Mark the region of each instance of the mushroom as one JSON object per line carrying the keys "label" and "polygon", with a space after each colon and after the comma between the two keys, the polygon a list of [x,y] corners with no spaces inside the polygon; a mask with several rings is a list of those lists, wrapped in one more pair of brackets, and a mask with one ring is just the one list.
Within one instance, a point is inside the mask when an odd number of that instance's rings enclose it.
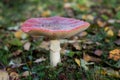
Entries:
{"label": "mushroom", "polygon": [[50,63],[52,66],[56,66],[60,61],[61,63],[60,52],[61,48],[60,47],[60,39],[63,38],[68,38],[82,31],[83,31],[88,28],[90,24],[87,22],[71,18],[67,18],[56,16],[55,17],[43,18],[32,18],[27,20],[22,24],[21,28],[22,30],[30,35],[37,36],[45,36],[51,39],[50,42]]}

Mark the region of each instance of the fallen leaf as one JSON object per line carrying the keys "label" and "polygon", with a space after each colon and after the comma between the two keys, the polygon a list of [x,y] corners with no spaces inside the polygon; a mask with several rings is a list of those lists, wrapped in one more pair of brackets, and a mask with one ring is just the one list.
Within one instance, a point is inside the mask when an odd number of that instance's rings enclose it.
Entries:
{"label": "fallen leaf", "polygon": [[120,29],[118,32],[118,37],[120,37]]}
{"label": "fallen leaf", "polygon": [[111,29],[107,31],[107,35],[110,37],[114,36],[114,33]]}
{"label": "fallen leaf", "polygon": [[9,75],[11,79],[12,80],[21,80],[19,78],[19,74],[15,72],[11,72]]}
{"label": "fallen leaf", "polygon": [[101,56],[103,53],[103,51],[98,49],[99,50],[95,50],[94,54],[98,56]]}
{"label": "fallen leaf", "polygon": [[10,58],[15,56],[15,57],[21,54],[22,52],[22,50],[18,49],[20,50],[17,50],[13,52],[11,53],[13,54],[9,54],[9,56]]}
{"label": "fallen leaf", "polygon": [[79,37],[83,37],[87,35],[87,33],[88,32],[84,31],[80,33],[79,36]]}
{"label": "fallen leaf", "polygon": [[120,78],[120,74],[119,71],[117,71],[110,69],[105,68],[101,68],[100,71],[102,75],[107,75],[111,77]]}
{"label": "fallen leaf", "polygon": [[100,46],[103,45],[99,42],[95,42],[97,46]]}
{"label": "fallen leaf", "polygon": [[77,50],[81,50],[81,48],[78,42],[76,42],[72,44],[75,49]]}
{"label": "fallen leaf", "polygon": [[107,74],[107,70],[103,69],[99,71],[101,73],[99,74],[106,75]]}
{"label": "fallen leaf", "polygon": [[90,15],[84,15],[83,14],[82,19],[86,20],[90,20],[93,21],[94,20],[94,16],[93,16],[89,14]]}
{"label": "fallen leaf", "polygon": [[84,53],[83,55],[83,59],[88,62],[89,61],[91,61],[91,57],[88,55]]}
{"label": "fallen leaf", "polygon": [[94,16],[90,15],[89,16],[88,14],[87,19],[93,21],[94,20]]}
{"label": "fallen leaf", "polygon": [[109,52],[109,57],[107,58],[112,59],[114,60],[117,61],[120,59],[120,49],[115,49]]}
{"label": "fallen leaf", "polygon": [[110,37],[114,36],[114,32],[113,31],[110,27],[105,27],[105,29],[104,29],[106,32],[108,37]]}
{"label": "fallen leaf", "polygon": [[81,64],[80,62],[81,67],[85,69],[86,70],[90,69],[88,67],[88,65],[90,65],[95,64],[92,62],[89,63],[83,59],[80,59]]}
{"label": "fallen leaf", "polygon": [[65,9],[72,8],[72,7],[71,3],[64,3],[64,7]]}
{"label": "fallen leaf", "polygon": [[31,44],[30,42],[26,42],[23,47],[25,48],[23,49],[29,51]]}
{"label": "fallen leaf", "polygon": [[119,47],[120,43],[120,39],[119,39],[115,41],[115,45],[116,43]]}
{"label": "fallen leaf", "polygon": [[100,62],[102,60],[100,59],[92,56],[88,56],[90,55],[84,53],[83,55],[83,59],[88,62],[91,61],[96,62]]}
{"label": "fallen leaf", "polygon": [[43,7],[41,5],[37,5],[36,8],[36,10],[41,11],[43,11]]}
{"label": "fallen leaf", "polygon": [[105,42],[109,43],[110,41],[110,40],[106,38],[105,41]]}
{"label": "fallen leaf", "polygon": [[107,70],[107,75],[112,77],[119,78],[120,78],[120,73],[118,71],[112,70]]}
{"label": "fallen leaf", "polygon": [[46,60],[46,59],[42,57],[42,58],[37,59],[33,62],[38,63],[39,63]]}
{"label": "fallen leaf", "polygon": [[104,30],[107,31],[111,29],[109,27],[105,27]]}
{"label": "fallen leaf", "polygon": [[45,50],[49,50],[49,42],[47,41],[43,41],[40,45],[39,47],[45,49]]}
{"label": "fallen leaf", "polygon": [[8,30],[18,30],[19,28],[19,26],[17,25],[15,26],[9,27]]}
{"label": "fallen leaf", "polygon": [[3,70],[0,70],[0,80],[9,80],[9,76],[7,72]]}
{"label": "fallen leaf", "polygon": [[7,66],[6,70],[9,74],[10,73],[15,71],[14,68],[8,67]]}
{"label": "fallen leaf", "polygon": [[15,37],[19,39],[23,39],[27,38],[27,34],[22,31],[23,30],[19,30],[15,32],[14,35]]}
{"label": "fallen leaf", "polygon": [[97,20],[97,23],[99,27],[104,27],[106,24],[107,23],[100,20]]}
{"label": "fallen leaf", "polygon": [[76,58],[74,59],[75,61],[78,65],[80,68],[80,60]]}
{"label": "fallen leaf", "polygon": [[22,50],[18,50],[12,53],[14,55],[12,56],[17,56],[21,54]]}
{"label": "fallen leaf", "polygon": [[16,65],[14,66],[21,64],[22,62],[22,61],[21,57],[16,57],[18,58],[14,58],[10,61],[9,65],[13,66]]}
{"label": "fallen leaf", "polygon": [[79,11],[87,11],[88,9],[88,7],[84,5],[76,4],[75,3],[76,7],[77,7],[81,10]]}
{"label": "fallen leaf", "polygon": [[68,49],[67,51],[68,43],[64,43],[62,47],[61,45],[61,48],[60,53],[63,54],[70,52]]}
{"label": "fallen leaf", "polygon": [[89,45],[95,43],[91,40],[87,40],[83,41],[84,44],[88,44]]}
{"label": "fallen leaf", "polygon": [[108,23],[114,24],[112,23],[115,23],[115,19],[110,19],[109,18]]}
{"label": "fallen leaf", "polygon": [[50,16],[51,12],[50,10],[45,10],[47,11],[43,11],[41,14],[42,17],[45,17]]}
{"label": "fallen leaf", "polygon": [[33,74],[29,71],[26,71],[22,73],[22,77],[26,77],[31,75]]}

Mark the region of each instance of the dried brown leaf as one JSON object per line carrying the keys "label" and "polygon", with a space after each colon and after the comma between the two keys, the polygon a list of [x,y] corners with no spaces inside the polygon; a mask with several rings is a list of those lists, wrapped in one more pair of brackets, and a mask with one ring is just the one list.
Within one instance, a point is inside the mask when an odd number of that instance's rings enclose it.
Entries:
{"label": "dried brown leaf", "polygon": [[19,74],[15,72],[11,72],[9,75],[11,79],[12,80],[21,80],[19,78]]}
{"label": "dried brown leaf", "polygon": [[106,23],[100,20],[97,20],[97,23],[99,27],[103,27],[107,24]]}
{"label": "dried brown leaf", "polygon": [[33,62],[37,63],[41,62],[46,60],[46,59],[42,57],[42,58],[37,59]]}
{"label": "dried brown leaf", "polygon": [[29,71],[26,71],[22,73],[22,77],[26,77],[33,74]]}
{"label": "dried brown leaf", "polygon": [[23,49],[28,51],[30,49],[31,43],[30,42],[26,42],[23,47],[25,48]]}
{"label": "dried brown leaf", "polygon": [[120,29],[118,32],[118,37],[120,37]]}
{"label": "dried brown leaf", "polygon": [[115,41],[115,44],[120,45],[120,39],[119,39]]}
{"label": "dried brown leaf", "polygon": [[14,52],[13,51],[13,56],[17,56],[21,54],[22,50],[18,50]]}
{"label": "dried brown leaf", "polygon": [[2,70],[0,70],[0,80],[9,80],[9,76],[7,72]]}
{"label": "dried brown leaf", "polygon": [[98,56],[101,56],[103,53],[103,51],[98,49],[99,50],[95,50],[94,54]]}
{"label": "dried brown leaf", "polygon": [[93,21],[94,20],[94,16],[93,16],[89,14],[90,15],[84,15],[83,14],[82,19],[89,20]]}
{"label": "dried brown leaf", "polygon": [[77,50],[81,50],[81,48],[78,42],[76,42],[72,44],[75,49]]}
{"label": "dried brown leaf", "polygon": [[87,32],[85,30],[83,33],[82,31],[79,35],[79,37],[83,37],[87,35]]}
{"label": "dried brown leaf", "polygon": [[44,41],[40,44],[40,48],[42,48],[46,50],[49,50],[49,42],[48,41]]}
{"label": "dried brown leaf", "polygon": [[88,62],[88,61],[99,62],[101,61],[101,59],[91,56],[87,55],[89,54],[84,54],[83,57],[84,60]]}

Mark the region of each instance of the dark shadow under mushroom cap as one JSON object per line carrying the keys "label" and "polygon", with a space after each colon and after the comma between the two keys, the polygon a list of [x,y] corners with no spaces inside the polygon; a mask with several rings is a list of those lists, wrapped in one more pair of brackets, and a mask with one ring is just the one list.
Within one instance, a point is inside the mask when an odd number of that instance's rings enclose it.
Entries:
{"label": "dark shadow under mushroom cap", "polygon": [[55,16],[56,17],[42,18],[32,18],[27,20],[22,24],[21,29],[25,32],[31,35],[38,36],[46,36],[50,38],[67,38],[72,36],[88,28],[90,24],[87,22],[71,18],[67,18]]}

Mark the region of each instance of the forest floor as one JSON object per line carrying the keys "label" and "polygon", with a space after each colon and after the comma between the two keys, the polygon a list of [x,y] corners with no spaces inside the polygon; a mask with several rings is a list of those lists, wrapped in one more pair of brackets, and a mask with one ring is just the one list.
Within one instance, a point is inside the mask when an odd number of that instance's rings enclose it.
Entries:
{"label": "forest floor", "polygon": [[[120,78],[120,4],[119,6],[120,2],[119,0],[54,0],[56,1],[50,0],[18,0],[20,1],[12,0],[4,0],[0,1],[0,80],[2,75],[3,76],[7,77],[8,76],[13,80],[119,80]],[[34,17],[49,17],[52,16],[61,16],[70,18],[74,18],[86,21],[90,23],[91,24],[89,28],[85,31],[78,34],[66,40],[70,41],[74,41],[71,43],[69,42],[61,44],[61,56],[62,62],[55,67],[50,66],[49,55],[49,39],[48,39],[44,37],[39,37],[39,38],[28,35],[20,30],[20,27],[23,22],[28,19]],[[6,74],[8,73],[9,75]]]}

